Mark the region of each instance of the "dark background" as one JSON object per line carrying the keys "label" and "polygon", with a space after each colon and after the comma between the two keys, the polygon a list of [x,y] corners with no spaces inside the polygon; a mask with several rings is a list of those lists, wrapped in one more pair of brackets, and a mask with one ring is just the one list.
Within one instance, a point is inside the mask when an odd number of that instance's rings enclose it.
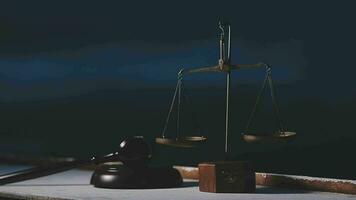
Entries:
{"label": "dark background", "polygon": [[[218,34],[217,23],[219,19],[228,20],[232,25],[233,36],[232,63],[255,63],[261,61],[271,64],[283,121],[290,130],[299,133],[295,142],[284,144],[247,144],[239,140],[264,75],[264,70],[243,70],[235,72],[232,78],[233,89],[232,101],[231,154],[236,159],[247,159],[253,161],[258,171],[356,179],[355,147],[356,139],[354,128],[356,107],[355,68],[355,13],[352,4],[333,3],[245,1],[222,2],[218,3],[170,1],[100,1],[92,2],[80,0],[71,1],[1,1],[0,9],[0,154],[33,157],[65,156],[84,157],[114,151],[125,136],[142,135],[152,143],[154,151],[153,164],[180,164],[195,165],[201,161],[223,159],[224,143],[224,123],[225,77],[221,74],[206,74],[187,77],[185,83],[204,133],[208,138],[207,144],[191,150],[165,147],[153,144],[155,138],[161,134],[175,85],[178,70],[183,67],[215,65],[218,59]],[[268,95],[264,100],[253,127],[257,132],[272,131],[277,128]],[[193,123],[185,122],[184,134],[194,134],[191,129]],[[167,132],[173,135],[175,126],[172,122]]]}

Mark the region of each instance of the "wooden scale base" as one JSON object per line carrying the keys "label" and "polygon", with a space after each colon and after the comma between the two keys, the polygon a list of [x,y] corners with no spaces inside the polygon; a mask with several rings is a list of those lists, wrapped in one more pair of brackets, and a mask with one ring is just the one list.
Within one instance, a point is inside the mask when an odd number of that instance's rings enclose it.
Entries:
{"label": "wooden scale base", "polygon": [[255,178],[255,173],[249,162],[245,161],[217,161],[213,162],[199,163],[199,190],[203,192],[222,193],[251,193],[255,192],[256,187]]}

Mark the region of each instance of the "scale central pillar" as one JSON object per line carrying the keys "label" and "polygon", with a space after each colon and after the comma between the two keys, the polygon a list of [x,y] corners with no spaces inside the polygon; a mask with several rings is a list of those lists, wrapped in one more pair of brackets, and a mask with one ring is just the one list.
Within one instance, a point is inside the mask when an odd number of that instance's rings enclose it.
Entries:
{"label": "scale central pillar", "polygon": [[228,140],[229,132],[229,114],[230,114],[229,110],[229,106],[230,90],[230,81],[231,83],[230,79],[231,73],[229,72],[227,73],[226,82],[226,111],[225,122],[225,160],[229,160],[229,150],[228,146],[229,146]]}
{"label": "scale central pillar", "polygon": [[228,40],[227,53],[226,55],[225,41],[225,27],[220,22],[219,27],[221,29],[220,44],[220,53],[219,66],[220,70],[226,72],[226,99],[225,122],[225,161],[204,162],[199,164],[199,190],[203,192],[224,193],[248,193],[255,192],[256,187],[255,184],[255,173],[249,162],[245,161],[231,161],[229,153],[229,134],[230,128],[229,119],[230,111],[229,102],[230,98],[231,76],[231,29],[230,25],[227,25],[228,29]]}

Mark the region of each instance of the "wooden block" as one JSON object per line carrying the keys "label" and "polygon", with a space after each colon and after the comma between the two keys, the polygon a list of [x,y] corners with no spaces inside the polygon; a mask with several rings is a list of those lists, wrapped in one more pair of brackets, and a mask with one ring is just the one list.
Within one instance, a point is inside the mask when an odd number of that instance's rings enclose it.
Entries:
{"label": "wooden block", "polygon": [[199,187],[200,191],[206,192],[221,193],[250,193],[255,192],[256,187],[255,180],[255,173],[251,166],[248,162],[244,161],[218,161],[216,162],[208,162],[199,164]]}

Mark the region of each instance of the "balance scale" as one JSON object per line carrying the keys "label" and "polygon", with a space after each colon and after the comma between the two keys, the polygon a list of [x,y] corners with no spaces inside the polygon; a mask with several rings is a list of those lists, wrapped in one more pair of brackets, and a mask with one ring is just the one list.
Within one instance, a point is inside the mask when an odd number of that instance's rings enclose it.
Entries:
{"label": "balance scale", "polygon": [[[276,100],[270,65],[261,62],[256,64],[231,64],[231,28],[230,24],[219,22],[220,36],[220,57],[217,65],[204,67],[185,69],[181,69],[178,73],[178,79],[173,97],[163,130],[161,136],[156,138],[156,143],[169,146],[187,148],[194,147],[206,142],[207,137],[201,135],[193,136],[183,136],[180,134],[181,118],[180,114],[181,110],[181,104],[182,100],[189,101],[184,93],[183,80],[184,76],[201,73],[226,73],[226,93],[225,126],[225,160],[223,161],[204,163],[199,164],[200,175],[199,182],[200,190],[208,192],[253,192],[255,189],[255,177],[251,165],[247,162],[229,160],[229,152],[228,141],[229,133],[230,97],[231,75],[232,71],[242,69],[266,69],[266,75],[249,118],[244,132],[241,133],[241,140],[248,142],[284,142],[293,140],[296,136],[296,132],[287,131],[284,127],[280,115],[278,106]],[[249,131],[250,126],[253,120],[262,95],[265,90],[267,85],[269,86],[275,114],[279,123],[279,129],[273,133],[263,134],[256,134]],[[176,118],[177,127],[175,137],[169,136],[166,133],[175,104],[177,104],[177,114]],[[224,43],[227,39],[227,45]]]}

